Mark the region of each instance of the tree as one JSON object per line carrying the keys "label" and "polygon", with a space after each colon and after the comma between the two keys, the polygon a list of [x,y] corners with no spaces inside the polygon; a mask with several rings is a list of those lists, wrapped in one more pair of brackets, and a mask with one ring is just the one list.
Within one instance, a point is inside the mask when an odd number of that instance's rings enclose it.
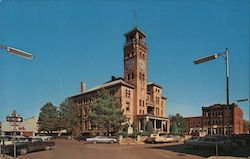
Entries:
{"label": "tree", "polygon": [[170,129],[170,133],[173,134],[178,134],[178,129],[176,123],[177,122],[173,122]]}
{"label": "tree", "polygon": [[187,131],[187,127],[184,119],[181,115],[177,113],[176,115],[170,115],[170,119],[172,124],[171,124],[172,126],[174,122],[175,123],[177,128],[178,133],[176,134],[181,134]]}
{"label": "tree", "polygon": [[122,124],[123,123],[127,120],[117,102],[117,100],[114,96],[110,95],[108,91],[106,90],[103,90],[99,91],[96,98],[93,98],[93,101],[90,107],[91,107],[91,110],[89,116],[90,121],[92,128],[105,128],[107,131],[108,136],[110,131],[112,128],[114,132],[118,131]]}
{"label": "tree", "polygon": [[153,124],[149,119],[146,123],[146,131],[150,133],[151,135],[153,132]]}
{"label": "tree", "polygon": [[47,103],[40,109],[41,111],[39,115],[38,123],[39,129],[39,131],[47,131],[48,133],[52,133],[51,132],[59,129],[58,116],[59,115],[57,109],[57,107],[52,104],[53,103],[49,103],[51,102]]}
{"label": "tree", "polygon": [[67,133],[71,134],[76,135],[77,131],[77,126],[79,122],[79,116],[78,118],[79,113],[79,109],[74,105],[72,100],[70,98],[66,98],[60,105],[60,110],[59,114],[60,122],[60,129],[66,129]]}

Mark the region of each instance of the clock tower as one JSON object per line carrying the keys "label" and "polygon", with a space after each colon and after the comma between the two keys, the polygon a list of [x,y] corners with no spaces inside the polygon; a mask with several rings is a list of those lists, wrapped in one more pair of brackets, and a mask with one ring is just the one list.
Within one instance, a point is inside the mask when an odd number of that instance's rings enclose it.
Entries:
{"label": "clock tower", "polygon": [[138,29],[139,28],[135,28],[129,32],[125,34],[126,40],[124,46],[124,80],[130,84],[135,86],[134,97],[134,105],[133,107],[134,115],[140,115],[147,114],[147,108],[146,104],[147,94],[147,46],[145,42],[145,34]]}

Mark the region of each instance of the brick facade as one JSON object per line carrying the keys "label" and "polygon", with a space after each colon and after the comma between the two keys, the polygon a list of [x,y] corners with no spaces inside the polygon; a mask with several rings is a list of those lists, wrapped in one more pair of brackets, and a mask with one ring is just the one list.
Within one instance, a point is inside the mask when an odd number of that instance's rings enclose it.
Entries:
{"label": "brick facade", "polygon": [[[198,117],[190,117],[184,118],[185,120],[190,134],[196,132],[203,132],[204,134],[211,135],[227,135],[227,117],[226,113],[227,107],[226,105],[218,104],[214,104],[214,105],[206,107],[202,107],[202,116]],[[230,133],[233,134],[243,134],[244,132],[243,128],[244,128],[243,112],[240,108],[239,106],[234,103],[229,106],[229,125]]]}
{"label": "brick facade", "polygon": [[91,125],[88,118],[88,114],[91,108],[92,97],[94,97],[97,95],[97,91],[104,88],[109,90],[110,94],[114,95],[117,99],[122,109],[129,120],[128,124],[135,126],[135,131],[141,131],[145,130],[145,126],[147,121],[152,121],[154,129],[157,131],[162,131],[169,132],[170,124],[169,118],[165,117],[166,111],[166,97],[163,96],[163,91],[161,86],[157,84],[153,83],[149,83],[147,77],[147,46],[145,41],[146,35],[137,28],[135,28],[129,32],[125,34],[125,41],[123,49],[124,51],[124,76],[123,78],[119,77],[119,78],[112,77],[111,80],[103,84],[85,91],[86,87],[85,81],[81,83],[81,94],[69,97],[72,99],[76,106],[78,106],[81,113],[79,115],[81,121],[79,124],[79,131],[83,133],[86,132],[101,131],[99,130],[92,130]]}

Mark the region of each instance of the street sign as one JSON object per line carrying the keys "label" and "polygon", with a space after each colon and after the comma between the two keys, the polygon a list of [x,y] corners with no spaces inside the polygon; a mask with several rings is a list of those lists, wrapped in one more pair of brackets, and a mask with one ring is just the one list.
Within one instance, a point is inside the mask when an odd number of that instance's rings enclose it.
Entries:
{"label": "street sign", "polygon": [[8,122],[22,122],[23,120],[23,118],[22,117],[12,116],[7,116],[6,119]]}

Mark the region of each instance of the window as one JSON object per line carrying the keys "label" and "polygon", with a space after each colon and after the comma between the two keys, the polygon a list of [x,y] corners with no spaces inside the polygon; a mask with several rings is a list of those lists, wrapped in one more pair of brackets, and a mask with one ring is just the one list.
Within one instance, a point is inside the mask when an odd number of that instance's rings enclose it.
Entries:
{"label": "window", "polygon": [[134,79],[134,73],[131,74],[131,79]]}
{"label": "window", "polygon": [[159,98],[160,99],[161,98],[157,97],[156,98],[156,104],[159,104],[160,102]]}
{"label": "window", "polygon": [[128,102],[126,102],[126,111],[129,111],[130,109],[130,103]]}
{"label": "window", "polygon": [[127,77],[129,81],[130,79],[130,74],[127,74]]}
{"label": "window", "polygon": [[143,106],[144,108],[144,104],[145,104],[143,99]]}
{"label": "window", "polygon": [[143,105],[141,104],[142,102],[140,98],[139,102],[139,106]]}
{"label": "window", "polygon": [[125,90],[125,97],[130,98],[131,92],[130,90]]}

